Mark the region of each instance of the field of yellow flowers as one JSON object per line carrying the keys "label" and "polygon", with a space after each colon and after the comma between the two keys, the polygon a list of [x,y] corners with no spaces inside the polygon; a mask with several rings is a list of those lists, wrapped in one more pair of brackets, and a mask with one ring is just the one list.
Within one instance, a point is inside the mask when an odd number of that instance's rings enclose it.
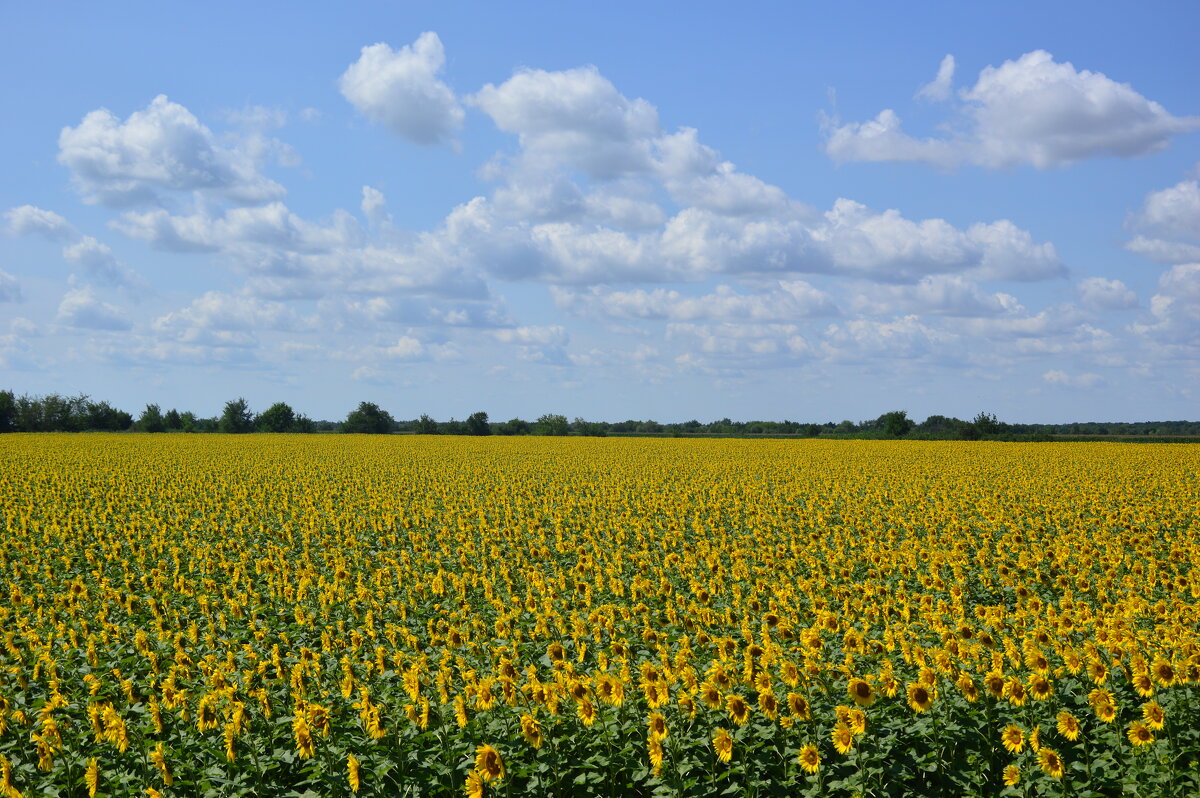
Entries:
{"label": "field of yellow flowers", "polygon": [[658,795],[1198,795],[1200,775],[1200,448],[1168,445],[319,436],[7,435],[0,442],[0,796]]}

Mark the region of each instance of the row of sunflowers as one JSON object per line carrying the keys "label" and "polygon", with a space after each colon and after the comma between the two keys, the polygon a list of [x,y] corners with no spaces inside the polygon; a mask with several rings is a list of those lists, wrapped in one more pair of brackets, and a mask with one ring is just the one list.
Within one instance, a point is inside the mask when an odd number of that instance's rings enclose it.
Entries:
{"label": "row of sunflowers", "polygon": [[314,436],[12,435],[0,442],[0,796],[649,795],[1200,795],[1200,528],[1200,452],[1189,446],[1150,445]]}

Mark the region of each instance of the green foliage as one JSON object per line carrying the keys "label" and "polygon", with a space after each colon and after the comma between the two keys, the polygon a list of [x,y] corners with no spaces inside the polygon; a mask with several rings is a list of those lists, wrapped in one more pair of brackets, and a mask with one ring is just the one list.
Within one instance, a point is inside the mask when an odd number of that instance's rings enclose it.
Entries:
{"label": "green foliage", "polygon": [[392,432],[395,422],[392,416],[374,403],[364,401],[354,410],[350,412],[342,425],[341,431],[345,433],[372,434],[387,434]]}
{"label": "green foliage", "polygon": [[488,413],[481,411],[470,414],[466,421],[467,435],[483,436],[491,434],[491,430],[488,420]]}
{"label": "green foliage", "polygon": [[247,401],[242,397],[226,402],[223,412],[218,424],[219,431],[223,433],[243,434],[253,431],[254,425],[252,416]]}
{"label": "green foliage", "polygon": [[294,411],[289,405],[283,402],[277,402],[257,417],[255,421],[255,427],[259,432],[279,433],[292,432],[295,425],[296,419]]}
{"label": "green foliage", "polygon": [[549,436],[566,436],[569,432],[569,424],[566,416],[555,414],[544,414],[537,419],[534,428],[535,434]]}
{"label": "green foliage", "polygon": [[144,410],[137,421],[137,427],[141,432],[156,433],[166,432],[167,426],[160,408],[158,404],[147,404]]}
{"label": "green foliage", "polygon": [[907,411],[901,410],[886,413],[879,417],[878,423],[885,433],[891,437],[902,437],[908,434],[913,428],[913,421],[907,417]]}
{"label": "green foliage", "polygon": [[423,434],[432,435],[440,432],[437,422],[427,414],[422,414],[417,420],[415,424],[417,434]]}
{"label": "green foliage", "polygon": [[532,427],[528,422],[518,418],[514,418],[498,425],[497,432],[502,435],[526,435],[530,433]]}

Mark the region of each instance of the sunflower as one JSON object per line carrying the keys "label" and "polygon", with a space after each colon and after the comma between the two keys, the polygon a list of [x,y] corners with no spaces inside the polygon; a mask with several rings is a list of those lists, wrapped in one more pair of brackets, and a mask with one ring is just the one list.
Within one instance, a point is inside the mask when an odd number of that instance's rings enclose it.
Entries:
{"label": "sunflower", "polygon": [[1089,659],[1087,666],[1087,672],[1092,681],[1098,685],[1105,683],[1108,677],[1109,671],[1109,667],[1103,662],[1098,659]]}
{"label": "sunflower", "polygon": [[1009,703],[1019,707],[1025,705],[1027,698],[1027,692],[1024,684],[1015,677],[1012,677],[1006,682],[1004,690],[1005,696]]}
{"label": "sunflower", "polygon": [[1045,676],[1040,673],[1035,673],[1030,677],[1029,684],[1029,693],[1035,700],[1042,701],[1047,700],[1053,693],[1053,687],[1050,681]]}
{"label": "sunflower", "polygon": [[624,699],[624,682],[618,678],[609,675],[605,675],[600,677],[597,683],[597,693],[600,699],[613,706],[621,706]]}
{"label": "sunflower", "polygon": [[355,793],[359,791],[361,785],[360,774],[360,763],[351,753],[347,759],[348,781],[351,791]]}
{"label": "sunflower", "polygon": [[1155,659],[1151,669],[1155,680],[1163,687],[1171,687],[1175,685],[1178,679],[1177,673],[1171,663],[1164,659]]}
{"label": "sunflower", "polygon": [[716,709],[720,707],[722,702],[722,698],[720,690],[710,681],[705,681],[700,688],[700,697],[705,706],[710,709]]}
{"label": "sunflower", "polygon": [[803,695],[790,691],[787,695],[787,701],[789,710],[793,716],[799,720],[809,720],[811,717],[811,709],[808,701]]}
{"label": "sunflower", "polygon": [[728,763],[731,759],[733,748],[733,738],[725,728],[718,728],[712,739],[714,750],[718,759],[722,762]]}
{"label": "sunflower", "polygon": [[892,673],[886,672],[879,676],[879,683],[880,691],[888,698],[894,698],[898,692],[900,685]]}
{"label": "sunflower", "polygon": [[1078,719],[1067,710],[1063,710],[1058,713],[1056,727],[1059,733],[1068,740],[1073,742],[1078,739],[1080,732],[1080,725]]}
{"label": "sunflower", "polygon": [[665,753],[661,738],[655,737],[652,732],[648,739],[648,756],[654,775],[661,775],[663,762]]}
{"label": "sunflower", "polygon": [[499,752],[487,743],[476,748],[475,769],[483,779],[490,783],[504,778],[505,768],[503,760]]}
{"label": "sunflower", "polygon": [[1114,721],[1116,717],[1116,706],[1110,703],[1097,704],[1094,708],[1095,713],[1098,719],[1105,723],[1110,723]]}
{"label": "sunflower", "polygon": [[805,771],[810,774],[816,774],[820,767],[820,755],[816,746],[811,743],[806,743],[800,750],[798,756],[798,762]]}
{"label": "sunflower", "polygon": [[872,687],[864,680],[860,678],[855,678],[850,680],[848,687],[848,694],[858,706],[867,707],[871,706],[874,702],[876,697]]}
{"label": "sunflower", "polygon": [[649,734],[652,738],[663,739],[668,736],[668,730],[664,716],[659,713],[655,712],[649,715],[648,720],[648,726]]}
{"label": "sunflower", "polygon": [[482,798],[485,794],[484,782],[477,770],[472,770],[467,776],[465,784],[465,791],[468,798]]}
{"label": "sunflower", "polygon": [[1151,700],[1142,705],[1142,714],[1143,720],[1148,728],[1155,731],[1160,730],[1164,727],[1165,719],[1165,712],[1158,702]]}
{"label": "sunflower", "polygon": [[971,676],[967,673],[963,673],[956,682],[957,687],[969,703],[973,703],[977,701],[979,697],[979,691],[977,686]]}
{"label": "sunflower", "polygon": [[930,689],[919,683],[910,683],[907,689],[908,703],[913,710],[918,713],[924,713],[930,709],[934,700],[934,696]]}
{"label": "sunflower", "polygon": [[1062,779],[1064,774],[1064,765],[1062,760],[1058,753],[1052,749],[1047,747],[1042,747],[1038,752],[1038,761],[1044,773],[1055,779]]}
{"label": "sunflower", "polygon": [[1151,729],[1145,724],[1139,721],[1132,722],[1127,731],[1126,736],[1133,745],[1138,746],[1142,746],[1155,742],[1155,737]]}
{"label": "sunflower", "polygon": [[1020,780],[1020,770],[1018,766],[1014,764],[1010,764],[1005,767],[1003,773],[1003,783],[1007,786],[1016,786]]}
{"label": "sunflower", "polygon": [[750,712],[750,707],[740,695],[732,694],[726,697],[726,707],[733,722],[740,727],[745,725],[748,720]]}
{"label": "sunflower", "polygon": [[1035,724],[1029,734],[1028,739],[1029,745],[1032,751],[1038,752],[1042,746],[1040,740],[1040,724]]}
{"label": "sunflower", "polygon": [[85,781],[88,791],[89,798],[94,798],[98,789],[99,779],[99,772],[98,761],[94,757],[89,759],[85,774]]}
{"label": "sunflower", "polygon": [[999,700],[1004,697],[1005,679],[1002,673],[998,671],[991,671],[985,676],[984,681],[985,687],[995,700]]}
{"label": "sunflower", "polygon": [[775,719],[778,713],[779,706],[777,698],[773,692],[769,689],[760,691],[758,697],[758,706],[765,716],[772,720]]}
{"label": "sunflower", "polygon": [[697,710],[695,702],[692,696],[687,694],[682,694],[678,700],[678,704],[683,712],[687,715],[689,719],[695,717]]}
{"label": "sunflower", "polygon": [[535,749],[540,749],[543,739],[541,728],[537,720],[530,714],[526,713],[521,716],[520,721],[522,735],[528,744]]}
{"label": "sunflower", "polygon": [[832,732],[831,736],[834,746],[839,753],[846,755],[851,751],[854,745],[854,733],[846,723],[839,721],[835,726]]}
{"label": "sunflower", "polygon": [[860,735],[865,733],[866,729],[866,715],[864,711],[857,708],[852,708],[848,714],[847,724],[851,729],[855,735]]}
{"label": "sunflower", "polygon": [[597,713],[595,707],[589,699],[585,697],[577,704],[577,714],[586,727],[590,727],[595,721]]}
{"label": "sunflower", "polygon": [[1025,741],[1023,731],[1014,724],[1009,723],[1001,734],[1002,745],[1011,753],[1016,754],[1021,752],[1024,748]]}
{"label": "sunflower", "polygon": [[800,676],[799,670],[793,661],[784,661],[780,667],[780,672],[782,680],[789,686],[794,687],[798,685]]}
{"label": "sunflower", "polygon": [[1151,675],[1147,672],[1143,671],[1134,675],[1131,681],[1136,692],[1142,697],[1147,698],[1153,695],[1155,689]]}

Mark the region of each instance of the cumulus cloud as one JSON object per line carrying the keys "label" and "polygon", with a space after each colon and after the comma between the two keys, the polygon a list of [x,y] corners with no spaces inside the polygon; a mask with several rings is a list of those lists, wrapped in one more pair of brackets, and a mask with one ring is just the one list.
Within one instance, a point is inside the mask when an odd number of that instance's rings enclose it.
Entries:
{"label": "cumulus cloud", "polygon": [[313,328],[314,320],[302,318],[289,306],[284,303],[262,300],[251,296],[233,295],[212,290],[193,300],[187,307],[162,315],[153,322],[153,329],[185,342],[197,342],[213,331],[250,333],[259,330],[294,331]]}
{"label": "cumulus cloud", "polygon": [[0,270],[0,302],[19,302],[22,298],[22,294],[19,282],[15,276],[5,271]]}
{"label": "cumulus cloud", "polygon": [[266,205],[230,208],[218,217],[202,211],[189,215],[173,215],[161,209],[144,212],[126,212],[112,226],[128,236],[144,240],[156,248],[170,251],[195,252],[234,250],[246,246],[264,247],[279,252],[308,253],[327,252],[340,247],[354,246],[363,242],[363,236],[360,224],[344,210],[335,212],[331,223],[324,226],[307,221],[290,212],[282,202],[273,202]]}
{"label": "cumulus cloud", "polygon": [[593,65],[564,71],[522,70],[498,86],[489,83],[467,100],[493,119],[499,129],[519,137],[524,165],[542,170],[565,166],[582,171],[593,177],[606,178],[647,171],[651,167],[652,141],[659,131],[657,110],[643,99],[626,99]]}
{"label": "cumulus cloud", "polygon": [[934,80],[922,86],[915,95],[917,99],[921,99],[938,102],[948,100],[951,94],[951,87],[956,64],[953,54],[947,54],[940,63],[938,71]]}
{"label": "cumulus cloud", "polygon": [[52,241],[65,244],[62,250],[63,257],[70,262],[83,266],[91,277],[104,284],[112,286],[130,286],[138,281],[136,275],[117,261],[110,247],[91,236],[85,235],[59,214],[30,205],[25,205],[11,209],[5,213],[10,233],[14,235],[40,235]]}
{"label": "cumulus cloud", "polygon": [[[913,161],[947,168],[967,163],[995,169],[1026,164],[1042,169],[1062,167],[1084,159],[1105,156],[1132,157],[1165,149],[1172,136],[1200,129],[1200,116],[1176,117],[1129,86],[1110,79],[1102,73],[1076,69],[1070,62],[1056,63],[1050,53],[1039,50],[982,70],[974,87],[960,92],[961,103],[954,123],[960,132],[943,138],[916,139],[903,131],[900,118],[889,108],[867,123],[827,124],[825,151],[836,161]],[[938,79],[931,85],[942,91]]]}
{"label": "cumulus cloud", "polygon": [[219,144],[211,131],[184,107],[159,94],[145,110],[136,111],[123,121],[105,108],[89,112],[77,127],[64,127],[59,137],[59,162],[69,168],[86,201],[116,206],[154,203],[161,191],[206,191],[238,203],[259,203],[283,197],[284,188],[260,173],[255,152]]}
{"label": "cumulus cloud", "polygon": [[1135,333],[1169,343],[1178,344],[1195,348],[1200,341],[1200,263],[1179,264],[1168,270],[1160,277],[1157,291],[1150,299],[1150,318],[1148,322],[1135,324],[1132,328]]}
{"label": "cumulus cloud", "polygon": [[1068,387],[1087,388],[1098,386],[1104,382],[1103,377],[1098,374],[1089,372],[1072,375],[1056,369],[1047,371],[1042,374],[1042,380],[1051,385]]}
{"label": "cumulus cloud", "polygon": [[79,231],[63,217],[57,213],[30,205],[23,205],[4,212],[10,234],[20,236],[24,235],[39,234],[53,241],[60,242],[71,242],[81,237]]}
{"label": "cumulus cloud", "polygon": [[132,324],[120,309],[99,299],[91,286],[82,286],[69,289],[59,305],[56,320],[60,323],[73,327],[89,329],[115,331],[124,331],[132,328]]}
{"label": "cumulus cloud", "polygon": [[896,285],[861,283],[855,287],[851,307],[855,311],[868,316],[905,315],[918,314],[963,317],[982,317],[1017,312],[1023,310],[1015,297],[1005,293],[988,294],[981,289],[978,284],[960,275],[926,275],[913,285]]}
{"label": "cumulus cloud", "polygon": [[463,123],[464,113],[454,93],[438,76],[445,64],[445,53],[442,42],[436,33],[424,32],[414,42],[395,51],[383,42],[361,48],[360,58],[346,69],[339,81],[339,88],[343,96],[363,115],[386,126],[391,131],[417,144],[434,145],[448,140]]}
{"label": "cumulus cloud", "polygon": [[1089,308],[1097,310],[1118,310],[1136,307],[1138,301],[1136,295],[1121,280],[1096,277],[1082,279],[1076,286],[1080,297],[1081,304]]}
{"label": "cumulus cloud", "polygon": [[775,290],[756,294],[741,294],[728,285],[718,285],[712,293],[695,296],[686,296],[675,290],[656,289],[652,290],[606,291],[594,289],[586,294],[556,288],[552,292],[557,306],[572,314],[597,316],[617,319],[687,321],[750,321],[754,322],[796,319],[836,314],[837,309],[827,294],[803,281],[779,281]]}

